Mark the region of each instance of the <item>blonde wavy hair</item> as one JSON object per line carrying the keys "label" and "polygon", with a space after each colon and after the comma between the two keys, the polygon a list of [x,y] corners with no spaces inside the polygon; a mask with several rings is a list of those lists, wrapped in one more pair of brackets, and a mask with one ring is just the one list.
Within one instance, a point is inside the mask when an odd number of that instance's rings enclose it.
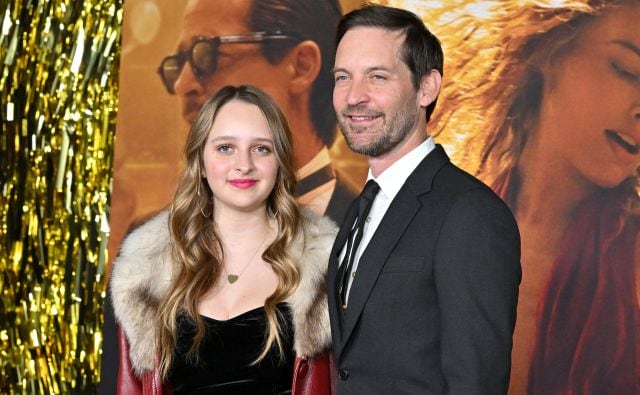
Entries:
{"label": "blonde wavy hair", "polygon": [[[611,8],[633,3],[638,4],[638,0],[543,0],[497,1],[487,2],[454,0],[438,11],[424,10],[425,18],[435,24],[433,29],[446,45],[445,75],[450,76],[441,94],[440,105],[433,116],[431,132],[445,145],[450,146],[458,163],[491,185],[515,168],[537,118],[542,95],[544,76],[542,67],[572,48],[583,27],[599,15]],[[629,197],[630,208],[638,203],[637,189],[638,177],[626,180],[618,188]]]}
{"label": "blonde wavy hair", "polygon": [[257,106],[265,117],[273,139],[274,151],[279,167],[275,186],[267,200],[267,212],[276,222],[276,237],[263,253],[262,258],[271,265],[278,278],[277,288],[266,300],[264,306],[268,323],[264,348],[254,363],[263,359],[275,344],[281,357],[285,356],[281,340],[281,320],[276,305],[286,299],[298,285],[299,273],[296,265],[286,250],[298,233],[301,221],[301,213],[293,196],[296,180],[293,164],[293,151],[291,133],[285,117],[272,98],[256,87],[249,85],[242,85],[237,87],[227,86],[220,89],[204,104],[190,130],[184,150],[186,165],[179,179],[171,207],[169,222],[174,270],[174,281],[161,308],[160,349],[162,374],[165,378],[171,365],[176,345],[176,321],[179,314],[185,314],[196,324],[197,332],[187,356],[198,359],[197,350],[204,336],[204,324],[197,310],[198,301],[215,284],[221,273],[224,252],[212,218],[214,209],[212,191],[203,177],[203,148],[219,110],[227,103],[237,100]]}

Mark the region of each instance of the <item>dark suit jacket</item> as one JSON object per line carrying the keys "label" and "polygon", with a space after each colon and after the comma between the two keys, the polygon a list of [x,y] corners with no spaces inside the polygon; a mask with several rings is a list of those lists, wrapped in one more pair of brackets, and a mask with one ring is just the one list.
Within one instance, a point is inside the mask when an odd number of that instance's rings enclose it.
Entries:
{"label": "dark suit jacket", "polygon": [[356,214],[355,206],[350,208],[334,244],[328,273],[329,307],[332,330],[334,356],[338,366],[338,394],[501,394],[507,392],[510,370],[510,359],[519,283],[521,276],[519,231],[510,210],[487,186],[452,164],[439,144],[411,174],[393,201],[359,261],[358,272],[351,289],[347,309],[343,313],[337,293],[338,258]]}
{"label": "dark suit jacket", "polygon": [[358,194],[357,192],[352,190],[346,183],[342,181],[340,175],[336,175],[336,184],[328,205],[324,215],[329,217],[338,223],[341,223],[351,202]]}

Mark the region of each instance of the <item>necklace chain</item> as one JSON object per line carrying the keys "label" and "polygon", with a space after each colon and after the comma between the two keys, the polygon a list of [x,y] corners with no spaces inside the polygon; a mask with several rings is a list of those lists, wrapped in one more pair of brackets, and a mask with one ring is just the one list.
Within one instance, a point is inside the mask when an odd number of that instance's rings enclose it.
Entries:
{"label": "necklace chain", "polygon": [[227,280],[229,284],[234,284],[244,272],[248,268],[249,264],[253,261],[266,242],[269,233],[268,231],[262,242],[258,246],[258,247],[252,255],[248,262],[244,266],[238,274],[232,274],[227,271],[226,265],[223,265],[223,268],[227,276]]}

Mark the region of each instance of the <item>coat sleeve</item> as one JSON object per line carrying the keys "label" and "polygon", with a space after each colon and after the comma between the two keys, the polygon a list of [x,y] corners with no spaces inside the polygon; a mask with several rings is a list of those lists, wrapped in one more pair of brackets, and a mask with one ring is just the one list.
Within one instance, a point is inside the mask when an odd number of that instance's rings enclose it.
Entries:
{"label": "coat sleeve", "polygon": [[127,338],[121,326],[119,324],[117,330],[118,334],[119,354],[119,364],[117,383],[117,391],[118,395],[142,395],[142,381],[134,375],[129,357],[129,346]]}
{"label": "coat sleeve", "polygon": [[441,317],[441,355],[442,369],[448,394],[507,394],[510,374],[512,339],[515,324],[519,282],[521,278],[519,231],[513,215],[504,203],[488,189],[478,188],[467,192],[460,196],[451,208],[438,236],[435,259],[435,283]]}
{"label": "coat sleeve", "polygon": [[294,369],[292,389],[292,395],[327,395],[336,394],[335,371],[335,365],[329,350],[319,355],[308,359],[296,357],[294,365]]}
{"label": "coat sleeve", "polygon": [[132,368],[129,353],[129,345],[128,340],[121,326],[118,324],[119,361],[119,365],[117,381],[117,395],[168,395],[171,393],[169,385],[162,380],[159,367],[159,360],[157,360],[154,370],[147,372],[140,379],[135,375]]}

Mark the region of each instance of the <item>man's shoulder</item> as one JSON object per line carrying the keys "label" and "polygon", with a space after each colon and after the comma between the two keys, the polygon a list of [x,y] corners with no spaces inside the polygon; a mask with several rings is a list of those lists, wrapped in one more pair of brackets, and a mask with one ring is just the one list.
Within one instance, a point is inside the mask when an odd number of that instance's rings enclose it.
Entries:
{"label": "man's shoulder", "polygon": [[450,182],[454,182],[459,184],[463,187],[472,188],[485,188],[490,189],[485,183],[478,178],[452,162],[446,163],[437,175]]}

